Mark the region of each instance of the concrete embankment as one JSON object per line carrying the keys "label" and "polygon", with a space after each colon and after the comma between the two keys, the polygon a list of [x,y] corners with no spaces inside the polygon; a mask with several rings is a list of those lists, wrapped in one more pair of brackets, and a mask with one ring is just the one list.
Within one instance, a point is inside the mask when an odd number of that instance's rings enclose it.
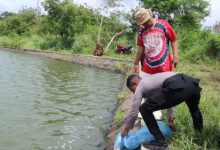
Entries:
{"label": "concrete embankment", "polygon": [[[124,93],[123,100],[119,101],[117,105],[116,106],[114,114],[116,115],[118,113],[123,112],[122,117],[123,115],[123,118],[127,117],[130,107],[132,94],[127,90],[125,81],[128,75],[131,73],[131,69],[133,65],[133,61],[103,57],[103,56],[84,55],[67,53],[59,52],[55,52],[39,50],[28,49],[24,49],[8,48],[4,47],[0,49],[2,49],[7,50],[24,53],[50,58],[58,60],[66,61],[71,63],[75,63],[89,66],[113,71],[118,72],[124,74],[124,81],[122,81],[122,85],[121,92]],[[118,122],[113,119],[113,120],[108,131],[105,136],[105,147],[104,149],[108,150],[112,150],[113,148],[114,133],[112,136],[107,136],[111,133],[115,131],[119,131],[121,126],[123,126],[123,120],[121,124],[122,125],[118,125]]]}
{"label": "concrete embankment", "polygon": [[132,62],[132,61],[120,59],[111,58],[100,56],[87,55],[75,54],[60,52],[47,51],[41,50],[25,49],[7,48],[3,47],[2,49],[19,52],[26,53],[27,53],[44,57],[46,57],[54,59],[61,60],[69,62],[74,63],[85,65],[102,69],[104,69],[118,72],[126,74],[125,73],[131,68]]}

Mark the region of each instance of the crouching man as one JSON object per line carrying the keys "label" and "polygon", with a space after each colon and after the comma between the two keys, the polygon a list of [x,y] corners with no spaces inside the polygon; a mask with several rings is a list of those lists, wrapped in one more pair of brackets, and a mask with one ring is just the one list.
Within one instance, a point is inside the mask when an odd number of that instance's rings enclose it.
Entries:
{"label": "crouching man", "polygon": [[[127,86],[134,94],[133,102],[132,106],[131,111],[126,121],[126,125],[122,132],[123,137],[128,134],[129,130],[133,128],[135,120],[137,116],[139,111],[140,111],[145,123],[147,126],[150,132],[156,139],[148,143],[144,143],[145,147],[150,149],[155,146],[163,148],[167,147],[165,139],[161,132],[153,115],[153,112],[157,110],[165,109],[173,107],[183,102],[186,102],[192,117],[194,128],[199,132],[201,132],[203,128],[203,122],[202,115],[198,106],[200,99],[200,95],[201,89],[199,86],[199,79],[193,78],[181,73],[169,72],[161,72],[163,73],[158,73],[147,77],[142,79],[138,75],[134,74],[130,75],[127,79]],[[142,97],[147,99],[142,105],[141,103]]]}

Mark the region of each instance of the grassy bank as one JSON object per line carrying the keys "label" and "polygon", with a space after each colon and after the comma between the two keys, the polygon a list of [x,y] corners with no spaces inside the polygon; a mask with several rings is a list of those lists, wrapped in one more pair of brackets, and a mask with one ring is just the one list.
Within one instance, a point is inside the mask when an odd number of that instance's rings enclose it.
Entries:
{"label": "grassy bank", "polygon": [[[71,53],[76,54],[80,54],[93,55],[93,52],[96,46],[95,43],[94,38],[92,35],[86,34],[78,35],[72,48],[70,49],[63,49],[61,45],[59,45],[60,41],[55,36],[49,35],[42,36],[34,34],[30,35],[26,35],[20,36],[13,34],[14,35],[6,36],[1,36],[0,34],[0,46],[3,47],[24,48],[45,50],[46,51],[58,51]],[[119,42],[125,43],[125,39],[120,39],[123,41],[117,41],[119,40],[114,41],[111,46],[107,53],[105,53],[105,56],[113,58],[129,59],[132,60],[135,58],[135,50],[132,54],[128,55],[116,54],[115,52],[115,48],[118,42],[121,43]],[[135,44],[131,44],[129,45],[134,45],[134,50],[138,49],[137,48]]]}
{"label": "grassy bank", "polygon": [[[185,103],[183,103],[175,107],[175,123],[177,130],[173,136],[168,142],[170,150],[206,150],[210,149],[212,150],[216,150],[220,148],[220,116],[219,118],[220,111],[219,106],[220,108],[220,101],[219,103],[220,95],[220,66],[215,63],[211,65],[203,64],[195,64],[187,62],[182,61],[178,66],[175,71],[185,73],[191,76],[196,77],[201,79],[200,85],[202,88],[202,92],[201,96],[200,105],[199,105],[203,115],[204,125],[204,130],[202,134],[196,133],[193,127],[191,116],[187,107]],[[126,98],[121,107],[116,114],[114,120],[117,127],[121,127],[120,123],[122,123],[127,113],[123,110],[127,110],[128,104],[131,100],[130,98]],[[121,98],[130,94],[130,92],[126,92],[118,96],[119,102],[121,102]],[[164,120],[166,120],[166,111],[164,111]]]}
{"label": "grassy bank", "polygon": [[186,150],[205,149],[220,149],[220,116],[219,118],[220,111],[219,106],[220,108],[219,98],[220,100],[220,67],[218,66],[202,65],[186,63],[180,63],[177,69],[180,72],[184,72],[188,74],[201,79],[202,94],[200,103],[200,107],[203,114],[204,124],[204,133],[200,134],[195,133],[193,127],[191,118],[186,104],[182,104],[176,107],[175,108],[175,112],[176,118],[175,123],[177,127],[177,131],[169,142],[170,149],[174,150],[178,150],[182,149]]}

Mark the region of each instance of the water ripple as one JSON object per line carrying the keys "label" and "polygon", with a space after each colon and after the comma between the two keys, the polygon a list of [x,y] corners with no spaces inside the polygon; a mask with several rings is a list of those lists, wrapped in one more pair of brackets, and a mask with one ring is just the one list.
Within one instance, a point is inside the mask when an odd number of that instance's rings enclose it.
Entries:
{"label": "water ripple", "polygon": [[122,75],[111,72],[68,63],[60,61],[43,58],[26,54],[17,53],[0,50],[0,94],[1,98],[0,105],[1,122],[0,136],[1,140],[0,145],[1,149],[14,149],[18,150],[31,149],[38,149],[42,150],[49,149],[72,149],[77,150],[81,149],[86,150],[99,150],[103,149],[103,137],[104,133],[109,127],[116,101],[117,95],[119,91],[122,78]]}

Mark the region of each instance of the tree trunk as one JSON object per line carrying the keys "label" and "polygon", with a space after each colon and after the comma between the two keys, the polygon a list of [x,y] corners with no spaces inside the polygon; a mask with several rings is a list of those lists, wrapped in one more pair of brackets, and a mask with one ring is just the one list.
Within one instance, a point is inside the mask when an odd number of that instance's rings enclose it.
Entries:
{"label": "tree trunk", "polygon": [[104,49],[100,42],[100,36],[103,23],[104,16],[103,18],[102,16],[100,23],[98,19],[97,20],[98,24],[99,22],[99,29],[96,39],[96,47],[93,53],[93,55],[98,56],[102,56],[104,52]]}
{"label": "tree trunk", "polygon": [[123,30],[119,32],[112,36],[104,51],[105,54],[108,50],[111,44],[115,38],[125,32],[127,29]]}
{"label": "tree trunk", "polygon": [[98,34],[96,38],[96,45],[100,44],[100,36],[103,23],[103,21],[104,17],[102,17],[100,22],[99,23],[99,29]]}

